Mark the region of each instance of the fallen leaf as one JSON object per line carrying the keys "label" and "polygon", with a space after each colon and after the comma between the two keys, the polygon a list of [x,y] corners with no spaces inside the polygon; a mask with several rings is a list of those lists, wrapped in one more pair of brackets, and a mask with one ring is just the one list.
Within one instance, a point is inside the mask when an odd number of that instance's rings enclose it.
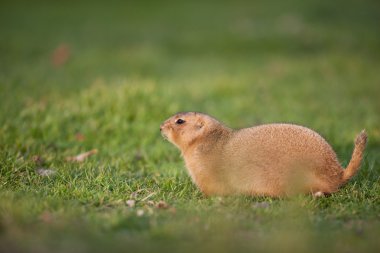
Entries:
{"label": "fallen leaf", "polygon": [[75,137],[76,140],[81,142],[85,140],[85,136],[81,133],[77,133],[76,132]]}
{"label": "fallen leaf", "polygon": [[41,168],[40,168],[36,170],[36,173],[40,175],[41,176],[52,176],[57,173],[56,172],[56,171],[51,169]]}
{"label": "fallen leaf", "polygon": [[60,67],[66,63],[70,57],[71,50],[70,49],[69,45],[62,43],[54,50],[51,56],[51,61],[53,66],[58,68],[59,67]]}
{"label": "fallen leaf", "polygon": [[76,156],[68,157],[66,159],[67,161],[76,162],[82,162],[88,157],[97,153],[98,151],[97,149],[93,149],[93,150],[83,153],[80,154]]}
{"label": "fallen leaf", "polygon": [[32,158],[32,160],[36,165],[40,166],[44,164],[45,162],[45,161],[42,157],[38,155],[34,155]]}
{"label": "fallen leaf", "polygon": [[167,209],[169,206],[166,202],[161,200],[162,201],[160,201],[156,204],[156,208],[163,209]]}
{"label": "fallen leaf", "polygon": [[132,207],[136,206],[135,205],[135,200],[129,199],[131,200],[127,200],[126,202],[127,206]]}

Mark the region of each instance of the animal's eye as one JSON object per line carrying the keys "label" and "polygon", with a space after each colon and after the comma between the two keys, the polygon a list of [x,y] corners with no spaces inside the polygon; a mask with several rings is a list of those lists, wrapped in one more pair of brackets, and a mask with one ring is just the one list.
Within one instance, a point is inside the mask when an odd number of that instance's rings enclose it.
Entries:
{"label": "animal's eye", "polygon": [[177,119],[175,123],[178,124],[182,124],[186,122],[182,119],[178,119],[178,121]]}

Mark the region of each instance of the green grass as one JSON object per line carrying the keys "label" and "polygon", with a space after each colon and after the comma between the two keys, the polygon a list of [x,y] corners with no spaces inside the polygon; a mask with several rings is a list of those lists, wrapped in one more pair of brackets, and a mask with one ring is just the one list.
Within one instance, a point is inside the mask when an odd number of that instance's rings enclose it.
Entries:
{"label": "green grass", "polygon": [[[380,35],[378,28],[380,5],[375,1],[270,1],[134,2],[113,1],[101,2],[1,1],[0,9],[0,252],[153,252],[213,252],[259,251],[264,252],[378,252],[380,231]],[[212,115],[234,128],[272,122],[292,122],[310,127],[322,134],[334,147],[343,165],[349,162],[355,136],[364,127],[370,136],[362,168],[356,177],[338,192],[327,198],[315,199],[310,196],[301,196],[285,199],[243,197],[207,198],[198,191],[189,179],[178,151],[160,136],[159,124],[177,111],[201,111]],[[65,64],[55,67],[51,62],[53,51],[63,43],[69,46],[70,56]],[[65,158],[96,148],[99,152],[82,163],[67,162]],[[42,167],[56,171],[55,175],[44,177],[35,172]],[[161,199],[170,205],[167,209],[154,207]],[[129,207],[125,202],[135,198],[137,206]],[[35,163],[33,156],[42,156],[44,163]],[[78,134],[84,135],[83,141],[77,138]]]}

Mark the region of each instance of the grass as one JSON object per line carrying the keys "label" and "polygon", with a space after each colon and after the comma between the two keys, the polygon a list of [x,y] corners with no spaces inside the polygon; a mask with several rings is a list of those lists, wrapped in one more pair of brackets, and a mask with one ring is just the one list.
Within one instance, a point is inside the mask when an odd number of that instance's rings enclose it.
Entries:
{"label": "grass", "polygon": [[[239,251],[286,252],[377,252],[380,248],[380,182],[380,103],[378,97],[380,93],[380,35],[378,31],[379,4],[374,1],[337,1],[325,3],[320,1],[194,2],[98,2],[2,1],[0,12],[0,252],[126,252],[176,251],[181,252],[234,252]],[[272,122],[290,122],[305,125],[318,131],[333,145],[343,165],[348,165],[355,135],[364,127],[369,135],[369,142],[361,171],[351,182],[329,198],[315,199],[307,195],[284,199],[243,197],[209,198],[202,195],[190,181],[178,151],[162,139],[158,129],[161,122],[177,111],[201,111],[213,115],[233,128]],[[98,149],[98,153],[82,163],[67,162],[66,158],[92,149]],[[52,56],[58,47],[66,48],[67,60],[53,65]],[[55,175],[41,176],[36,171],[40,168],[55,170]],[[158,201],[165,201],[170,208],[156,208]],[[125,202],[131,199],[136,201],[135,207],[129,207]],[[65,53],[57,54],[65,59]],[[36,162],[36,156],[44,160]]]}

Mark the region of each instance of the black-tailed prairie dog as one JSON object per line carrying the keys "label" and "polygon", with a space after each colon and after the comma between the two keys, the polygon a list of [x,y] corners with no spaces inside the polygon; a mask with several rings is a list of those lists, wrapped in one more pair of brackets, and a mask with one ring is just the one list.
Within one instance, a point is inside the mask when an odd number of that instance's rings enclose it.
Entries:
{"label": "black-tailed prairie dog", "polygon": [[317,195],[329,194],[336,191],[352,177],[359,169],[367,139],[367,134],[363,131],[357,136],[351,160],[346,169],[342,168],[332,147],[317,133],[305,127],[289,124],[269,124],[234,130],[227,127],[209,115],[193,112],[177,113],[162,124],[160,128],[163,136],[180,149],[190,176],[194,182],[205,195],[227,195],[240,194],[262,196],[285,196],[295,193],[311,193]]}

